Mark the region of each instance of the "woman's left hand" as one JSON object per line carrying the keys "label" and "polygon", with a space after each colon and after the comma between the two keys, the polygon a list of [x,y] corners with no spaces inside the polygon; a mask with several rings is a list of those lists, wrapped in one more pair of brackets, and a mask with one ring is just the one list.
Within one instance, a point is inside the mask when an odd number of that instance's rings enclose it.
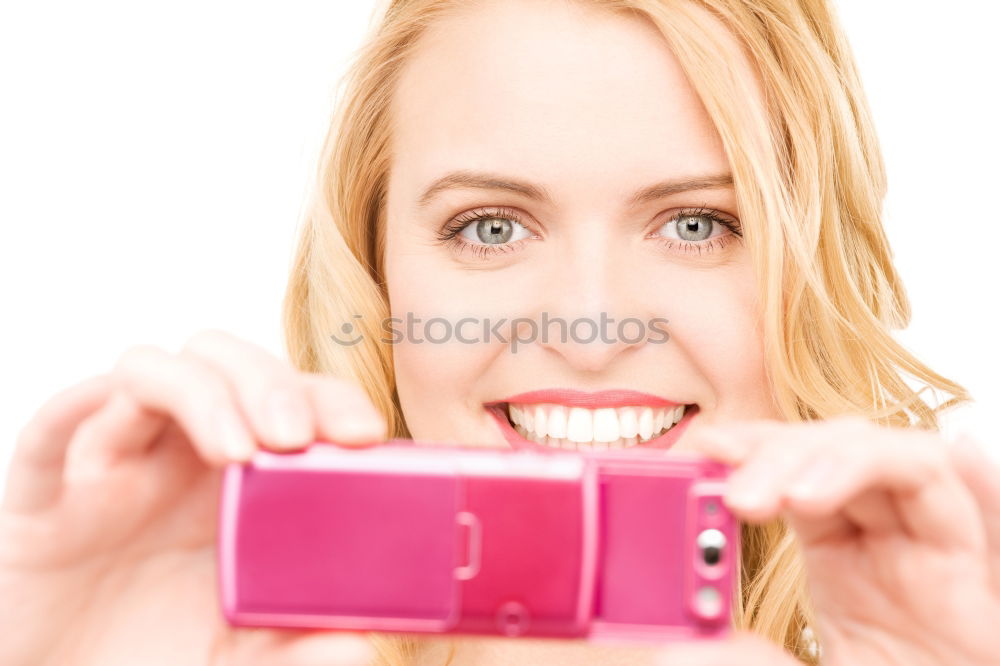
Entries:
{"label": "woman's left hand", "polygon": [[[758,523],[780,516],[786,517],[801,543],[825,666],[1000,665],[1000,466],[988,459],[967,436],[950,443],[929,431],[878,426],[855,416],[803,423],[746,421],[692,431],[687,443],[705,455],[733,465],[725,501],[740,519]],[[716,644],[667,646],[661,654],[663,664],[796,664],[793,658],[778,654],[776,647],[752,636],[741,635]]]}

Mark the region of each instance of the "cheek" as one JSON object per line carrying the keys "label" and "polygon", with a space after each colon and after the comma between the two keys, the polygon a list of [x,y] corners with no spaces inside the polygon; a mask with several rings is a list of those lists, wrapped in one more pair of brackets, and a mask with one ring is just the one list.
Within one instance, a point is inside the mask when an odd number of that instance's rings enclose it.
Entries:
{"label": "cheek", "polygon": [[457,349],[451,345],[440,345],[405,341],[394,346],[394,360],[396,384],[403,416],[412,437],[416,439],[441,440],[453,438],[453,427],[448,425],[461,417],[465,398],[470,395],[467,387],[471,386],[480,370],[475,358],[463,358],[469,354],[469,349]]}
{"label": "cheek", "polygon": [[777,416],[766,375],[763,338],[760,326],[756,287],[750,265],[741,265],[708,272],[691,282],[698,288],[677,290],[669,300],[671,341],[681,348],[684,356],[696,367],[698,374],[709,386],[711,401],[706,407],[706,420],[738,418],[765,418]]}
{"label": "cheek", "polygon": [[[413,438],[431,440],[451,440],[460,437],[469,438],[481,431],[482,423],[468,424],[470,414],[481,414],[483,397],[476,392],[478,381],[488,370],[491,360],[498,350],[496,344],[483,344],[482,319],[494,316],[485,309],[491,304],[478,288],[470,288],[468,280],[456,280],[452,274],[425,256],[398,254],[387,260],[387,279],[391,316],[391,332],[386,331],[384,338],[393,340],[392,349],[395,378],[403,416]],[[460,330],[464,340],[476,340],[475,344],[461,342],[455,328],[461,319],[472,317],[480,323],[465,323]]]}

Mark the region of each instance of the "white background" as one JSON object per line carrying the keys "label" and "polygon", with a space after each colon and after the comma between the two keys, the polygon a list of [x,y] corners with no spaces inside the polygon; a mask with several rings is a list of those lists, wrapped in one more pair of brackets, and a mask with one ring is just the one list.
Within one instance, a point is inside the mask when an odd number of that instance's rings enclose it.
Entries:
{"label": "white background", "polygon": [[[20,427],[50,394],[107,368],[131,344],[152,343],[174,350],[200,328],[221,327],[282,355],[279,312],[295,231],[343,66],[365,35],[373,6],[371,0],[266,3],[177,0],[167,3],[34,1],[6,2],[0,7],[0,186],[2,322],[0,352],[0,480]],[[913,325],[898,338],[937,371],[966,385],[979,400],[946,421],[946,432],[968,429],[1000,454],[1000,429],[986,414],[999,403],[995,288],[1000,277],[1000,215],[997,211],[1000,41],[994,35],[1000,14],[994,2],[956,0],[946,6],[932,0],[841,0],[837,3],[861,69],[886,155],[890,186],[886,207],[889,238],[914,306]]]}

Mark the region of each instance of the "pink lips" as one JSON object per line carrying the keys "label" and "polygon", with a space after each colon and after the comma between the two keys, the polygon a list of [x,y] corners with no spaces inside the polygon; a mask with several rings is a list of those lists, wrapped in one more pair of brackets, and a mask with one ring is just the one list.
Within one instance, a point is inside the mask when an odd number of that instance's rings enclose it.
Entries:
{"label": "pink lips", "polygon": [[571,407],[582,407],[591,409],[627,406],[674,407],[685,403],[671,401],[652,394],[624,389],[616,389],[593,392],[588,392],[571,389],[546,389],[517,394],[488,404],[488,406],[503,403],[556,403]]}

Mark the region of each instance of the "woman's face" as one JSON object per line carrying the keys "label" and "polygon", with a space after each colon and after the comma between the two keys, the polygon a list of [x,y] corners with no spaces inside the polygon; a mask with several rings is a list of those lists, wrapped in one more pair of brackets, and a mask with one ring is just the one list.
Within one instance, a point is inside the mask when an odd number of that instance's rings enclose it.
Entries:
{"label": "woman's face", "polygon": [[777,416],[765,375],[754,278],[749,254],[738,233],[739,217],[727,159],[718,134],[671,51],[653,27],[636,19],[591,12],[581,5],[523,0],[485,3],[466,14],[435,25],[406,66],[393,104],[394,156],[388,189],[385,267],[396,341],[393,348],[399,399],[412,436],[419,440],[506,447],[512,434],[487,406],[518,394],[553,389],[641,391],[665,402],[610,393],[588,404],[560,394],[524,396],[510,401],[536,434],[527,439],[564,448],[632,445],[669,426],[682,404],[687,417],[654,443],[683,449],[685,429],[733,419]]}

